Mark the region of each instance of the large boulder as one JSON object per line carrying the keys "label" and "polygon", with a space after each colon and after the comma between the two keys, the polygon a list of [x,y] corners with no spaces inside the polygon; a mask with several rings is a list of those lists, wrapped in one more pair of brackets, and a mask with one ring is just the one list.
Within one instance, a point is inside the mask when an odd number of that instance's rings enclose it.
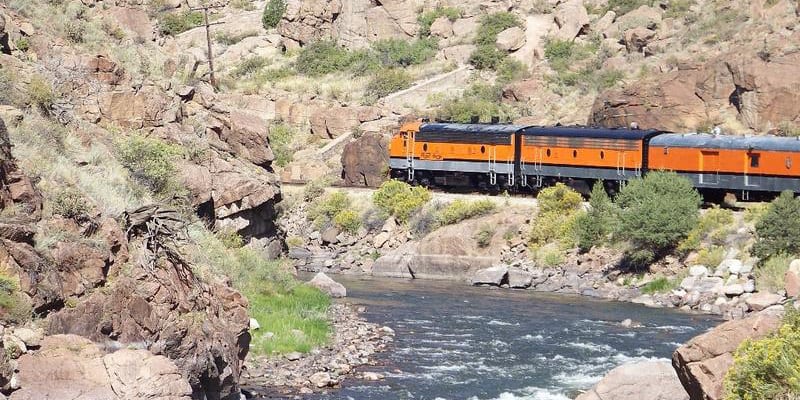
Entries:
{"label": "large boulder", "polygon": [[508,266],[500,265],[479,270],[472,276],[472,285],[490,285],[499,286],[508,281]]}
{"label": "large boulder", "polygon": [[329,277],[324,273],[320,272],[315,275],[313,279],[309,281],[309,285],[314,287],[318,289],[332,297],[337,298],[346,297],[346,288],[341,284],[335,281]]}
{"label": "large boulder", "polygon": [[166,357],[153,354],[146,350],[121,349],[106,355],[99,346],[85,338],[74,335],[56,335],[46,337],[38,351],[23,355],[18,361],[17,383],[20,388],[11,394],[10,399],[16,400],[53,399],[116,400],[142,399],[157,400],[190,400],[192,392],[189,383],[182,376],[176,365]]}
{"label": "large boulder", "polygon": [[653,400],[688,400],[689,398],[673,368],[668,361],[648,361],[622,365],[612,370],[590,390],[578,396],[575,400],[638,400],[642,399]]}
{"label": "large boulder", "polygon": [[383,136],[376,134],[366,134],[356,140],[347,144],[344,148],[341,158],[342,166],[342,178],[347,185],[352,186],[358,186],[377,187],[387,179],[387,172],[389,158],[388,153],[389,140]]}
{"label": "large boulder", "polygon": [[794,259],[790,264],[789,268],[785,274],[784,278],[786,295],[790,297],[798,297],[800,294],[800,259]]}
{"label": "large boulder", "polygon": [[555,10],[554,17],[556,23],[559,29],[556,33],[557,37],[563,40],[572,40],[587,30],[591,21],[587,11],[582,0],[569,0],[558,5]]}
{"label": "large boulder", "polygon": [[525,33],[520,27],[511,27],[499,33],[496,40],[497,47],[506,51],[515,51],[521,48],[525,43]]}
{"label": "large boulder", "polygon": [[733,363],[733,353],[744,340],[762,338],[773,332],[779,327],[781,322],[780,317],[765,313],[760,313],[744,319],[730,321],[722,324],[710,331],[693,338],[686,344],[676,350],[672,358],[672,364],[676,371],[681,382],[692,400],[720,400],[724,397],[723,382],[725,375]]}
{"label": "large boulder", "polygon": [[783,297],[777,294],[766,292],[760,292],[752,295],[745,299],[745,302],[748,306],[751,311],[761,311],[779,303],[783,300]]}

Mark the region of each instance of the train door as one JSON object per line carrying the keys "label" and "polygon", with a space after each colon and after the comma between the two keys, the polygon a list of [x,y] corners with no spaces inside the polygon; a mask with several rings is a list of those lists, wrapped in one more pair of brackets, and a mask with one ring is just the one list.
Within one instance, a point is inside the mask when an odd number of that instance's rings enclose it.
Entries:
{"label": "train door", "polygon": [[745,175],[744,177],[745,181],[745,186],[751,188],[755,189],[759,188],[762,184],[762,177],[759,175],[761,159],[761,154],[754,152],[749,152],[746,154]]}
{"label": "train door", "polygon": [[719,151],[706,151],[701,151],[700,168],[700,172],[699,183],[705,185],[719,185],[719,171],[720,159]]}
{"label": "train door", "polygon": [[415,148],[414,150],[415,142],[415,137],[414,132],[403,132],[403,145],[405,149],[406,160],[408,177],[407,176],[408,182],[414,181],[414,166]]}

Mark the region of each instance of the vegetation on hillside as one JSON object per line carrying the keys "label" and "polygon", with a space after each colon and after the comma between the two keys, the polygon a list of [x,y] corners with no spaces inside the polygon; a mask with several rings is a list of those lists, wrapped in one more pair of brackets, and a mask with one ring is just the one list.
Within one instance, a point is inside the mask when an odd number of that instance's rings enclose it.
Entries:
{"label": "vegetation on hillside", "polygon": [[498,34],[507,29],[513,27],[522,27],[522,22],[515,14],[508,12],[499,12],[486,15],[481,18],[480,25],[476,34],[475,43],[477,47],[470,57],[469,62],[478,69],[484,69],[497,70],[508,57],[508,53],[496,47],[496,43]]}
{"label": "vegetation on hillside", "polygon": [[276,28],[286,10],[287,5],[285,0],[269,0],[265,6],[262,16],[262,23],[265,29]]}
{"label": "vegetation on hillside", "polygon": [[745,340],[736,351],[734,357],[734,364],[725,377],[724,383],[725,395],[725,400],[788,400],[796,398],[800,393],[800,313],[790,308],[783,319],[781,326],[777,332],[765,338],[757,340]]}
{"label": "vegetation on hillside", "polygon": [[430,192],[425,188],[417,186],[412,187],[407,183],[395,180],[391,180],[382,184],[379,189],[374,192],[372,199],[375,206],[385,215],[395,217],[398,221],[403,223],[407,222],[412,213],[422,207],[430,200],[431,196]]}

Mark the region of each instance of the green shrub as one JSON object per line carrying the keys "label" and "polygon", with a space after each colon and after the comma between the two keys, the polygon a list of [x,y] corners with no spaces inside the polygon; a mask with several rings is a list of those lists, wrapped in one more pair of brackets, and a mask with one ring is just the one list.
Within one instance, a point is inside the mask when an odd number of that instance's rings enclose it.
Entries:
{"label": "green shrub", "polygon": [[678,252],[685,253],[699,249],[703,241],[710,240],[715,244],[721,245],[727,235],[734,220],[732,211],[715,206],[701,215],[698,222],[695,226],[677,248]]}
{"label": "green shrub", "polygon": [[287,5],[285,0],[270,0],[265,6],[262,16],[262,23],[265,29],[269,29],[277,27],[278,24],[286,11]]}
{"label": "green shrub", "polygon": [[56,97],[51,84],[42,77],[38,75],[34,75],[27,86],[28,96],[30,104],[36,105],[44,109],[47,109],[51,107],[55,101]]}
{"label": "green shrub", "polygon": [[118,142],[117,150],[120,163],[130,172],[133,178],[154,193],[165,195],[176,189],[176,183],[174,179],[177,172],[174,162],[181,153],[180,148],[155,138],[150,138],[136,134],[133,134]]}
{"label": "green shrub", "polygon": [[17,49],[23,52],[27,52],[30,48],[30,43],[28,38],[26,37],[21,37],[16,40],[15,40],[14,44]]}
{"label": "green shrub", "polygon": [[489,45],[481,45],[476,48],[470,56],[469,63],[478,69],[487,69],[494,70],[498,68],[508,56],[506,52],[499,49],[493,44]]}
{"label": "green shrub", "polygon": [[159,30],[164,35],[177,35],[196,27],[204,23],[204,17],[203,13],[196,11],[187,11],[183,12],[171,12],[161,13],[159,17]]}
{"label": "green shrub", "polygon": [[234,68],[230,74],[234,78],[241,78],[246,76],[250,76],[260,71],[265,67],[269,65],[269,60],[264,57],[260,56],[255,56],[246,59],[242,61]]}
{"label": "green shrub", "polygon": [[575,247],[578,243],[577,231],[576,226],[581,217],[585,213],[573,211],[540,213],[534,222],[529,237],[529,244],[531,248],[535,250],[549,244],[557,244],[558,248],[563,250]]}
{"label": "green shrub", "polygon": [[465,220],[488,214],[497,207],[493,201],[486,199],[484,200],[470,201],[458,199],[452,202],[436,214],[436,221],[439,226],[451,225]]}
{"label": "green shrub", "polygon": [[680,282],[676,279],[670,279],[666,277],[661,276],[646,284],[641,288],[641,292],[646,294],[665,293],[677,288]]}
{"label": "green shrub", "polygon": [[507,57],[496,67],[497,73],[497,83],[502,85],[528,76],[528,70],[526,65],[518,60]]}
{"label": "green shrub", "polygon": [[477,245],[481,248],[485,248],[490,245],[495,233],[495,231],[493,227],[487,224],[482,224],[479,228],[475,233],[473,237],[476,241]]}
{"label": "green shrub", "polygon": [[356,234],[361,227],[362,223],[361,218],[357,212],[352,210],[344,210],[334,215],[334,224],[343,231],[352,234]]}
{"label": "green shrub", "polygon": [[609,0],[605,8],[604,12],[613,11],[619,16],[626,14],[644,5],[652,6],[655,2],[652,0]]}
{"label": "green shrub", "polygon": [[307,184],[304,190],[303,196],[305,201],[313,201],[318,199],[322,197],[325,193],[325,188],[330,184],[324,179],[317,179]]}
{"label": "green shrub", "polygon": [[565,262],[565,258],[564,254],[561,250],[557,248],[545,247],[536,252],[536,258],[537,264],[550,268],[557,267],[561,265]]}
{"label": "green shrub", "polygon": [[623,239],[629,240],[636,250],[647,250],[657,255],[675,246],[686,237],[697,222],[701,197],[688,180],[672,172],[651,172],[643,179],[634,179],[621,189],[616,202],[621,207],[620,216],[621,228],[619,234]]}
{"label": "green shrub", "polygon": [[293,129],[285,124],[280,123],[271,126],[269,132],[269,144],[275,156],[274,163],[280,167],[284,167],[292,161],[294,152],[291,146],[295,133]]}
{"label": "green shrub", "polygon": [[501,32],[512,27],[522,27],[522,21],[516,15],[509,12],[498,12],[486,15],[482,18],[476,35],[475,44],[480,45],[490,45],[494,46],[497,39],[497,35]]}
{"label": "green shrub", "polygon": [[308,214],[309,219],[314,220],[319,227],[333,221],[336,215],[344,211],[348,210],[351,204],[351,200],[347,194],[341,191],[336,191],[314,201]]}
{"label": "green shrub", "polygon": [[480,120],[488,122],[492,116],[497,116],[504,120],[509,119],[510,112],[499,104],[495,102],[467,95],[462,97],[448,100],[439,106],[436,111],[437,117],[441,119],[455,122],[466,123],[470,122],[472,116],[478,116]]}
{"label": "green shrub", "polygon": [[259,34],[257,32],[253,31],[244,32],[239,34],[233,35],[227,32],[222,31],[215,34],[215,38],[216,42],[224,45],[229,46],[236,44],[249,37],[257,36]]}
{"label": "green shrub", "polygon": [[580,208],[582,201],[581,195],[569,187],[560,182],[555,185],[541,190],[537,196],[538,207],[541,213],[549,213],[553,212],[560,213],[570,213]]}
{"label": "green shrub", "polygon": [[385,97],[390,94],[407,88],[411,86],[413,79],[408,73],[400,69],[391,69],[393,70],[383,71],[375,75],[368,83],[365,90],[365,96],[373,101]]}
{"label": "green shrub", "polygon": [[438,7],[431,11],[423,13],[418,16],[419,32],[419,36],[423,38],[428,37],[431,35],[430,29],[435,20],[441,17],[447,17],[450,21],[454,21],[461,17],[461,12],[459,9],[450,7]]}
{"label": "green shrub", "polygon": [[302,48],[294,65],[295,69],[302,74],[312,76],[317,76],[339,71],[345,71],[355,62],[352,54],[346,49],[339,46],[334,42],[330,40],[324,40],[309,44]]}
{"label": "green shrub", "polygon": [[740,344],[734,355],[734,363],[724,378],[725,400],[787,400],[796,399],[800,391],[800,313],[789,308],[778,331],[765,338],[757,340],[746,340]]}
{"label": "green shrub", "polygon": [[713,270],[724,260],[725,252],[725,248],[719,246],[702,247],[698,252],[697,263],[708,267]]}
{"label": "green shrub", "polygon": [[411,214],[423,206],[430,200],[431,196],[429,191],[422,187],[413,187],[403,182],[395,180],[390,180],[382,184],[380,188],[373,193],[373,203],[386,215],[393,216],[400,222],[405,223]]}
{"label": "green shrub", "polygon": [[800,254],[800,199],[796,198],[791,191],[785,191],[769,205],[767,210],[755,226],[757,241],[753,247],[753,252],[757,257],[765,259],[775,254]]}
{"label": "green shrub", "polygon": [[19,293],[19,286],[17,280],[4,274],[0,274],[0,320],[7,322],[19,324],[30,320],[32,316],[32,308],[26,297]]}
{"label": "green shrub", "polygon": [[579,248],[584,251],[588,250],[595,245],[601,245],[607,242],[609,236],[617,230],[617,215],[618,211],[606,192],[602,182],[598,181],[593,187],[589,203],[590,207],[588,212],[580,216],[576,224]]}
{"label": "green shrub", "polygon": [[433,40],[427,39],[421,39],[413,41],[409,41],[398,39],[384,39],[373,43],[371,47],[383,65],[389,67],[404,67],[412,65],[422,64],[434,56],[437,50],[437,45]]}
{"label": "green shrub", "polygon": [[86,200],[80,191],[72,188],[69,188],[58,191],[53,198],[52,207],[53,214],[62,216],[66,218],[77,218],[86,215],[89,211],[89,207]]}
{"label": "green shrub", "polygon": [[243,247],[246,244],[243,238],[234,228],[223,228],[216,231],[215,235],[224,246],[229,249],[234,249]]}
{"label": "green shrub", "polygon": [[72,20],[65,23],[64,28],[64,33],[67,39],[73,43],[77,44],[79,43],[83,43],[85,38],[86,32],[86,27],[84,22],[80,20]]}
{"label": "green shrub", "polygon": [[783,254],[776,254],[771,256],[757,266],[754,272],[756,282],[758,290],[766,290],[774,292],[784,289],[785,279],[785,274],[788,269],[791,262],[795,257]]}

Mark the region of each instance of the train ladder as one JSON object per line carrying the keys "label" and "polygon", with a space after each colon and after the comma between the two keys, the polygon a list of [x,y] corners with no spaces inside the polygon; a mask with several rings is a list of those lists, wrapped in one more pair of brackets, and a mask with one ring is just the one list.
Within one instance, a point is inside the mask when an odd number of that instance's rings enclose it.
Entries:
{"label": "train ladder", "polygon": [[488,163],[489,165],[489,181],[490,185],[497,185],[496,166],[496,149],[493,145],[491,149],[488,153],[489,159]]}
{"label": "train ladder", "polygon": [[414,182],[414,135],[407,133],[406,143],[407,141],[406,152],[407,170],[408,176],[408,182]]}
{"label": "train ladder", "polygon": [[545,149],[539,147],[535,153],[534,160],[534,171],[536,171],[534,187],[537,188],[541,187],[543,184],[543,179],[542,174],[543,166],[542,168]]}

